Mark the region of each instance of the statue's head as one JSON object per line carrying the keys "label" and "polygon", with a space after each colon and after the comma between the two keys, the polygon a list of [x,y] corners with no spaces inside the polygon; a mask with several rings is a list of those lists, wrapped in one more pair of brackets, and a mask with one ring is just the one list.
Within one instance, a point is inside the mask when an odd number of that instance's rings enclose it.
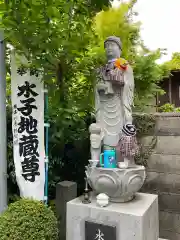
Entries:
{"label": "statue's head", "polygon": [[122,50],[122,44],[120,38],[119,38],[115,36],[111,36],[107,38],[104,42],[104,47],[106,51],[107,58],[108,60],[118,58],[120,57]]}

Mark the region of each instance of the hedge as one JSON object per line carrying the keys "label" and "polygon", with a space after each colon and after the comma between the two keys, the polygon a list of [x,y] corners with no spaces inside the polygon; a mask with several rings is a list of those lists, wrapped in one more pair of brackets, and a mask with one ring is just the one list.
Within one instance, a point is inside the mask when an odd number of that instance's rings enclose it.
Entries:
{"label": "hedge", "polygon": [[6,211],[0,216],[0,239],[3,240],[58,240],[57,220],[52,210],[46,206],[41,202],[28,199],[22,199],[14,203],[10,204]]}

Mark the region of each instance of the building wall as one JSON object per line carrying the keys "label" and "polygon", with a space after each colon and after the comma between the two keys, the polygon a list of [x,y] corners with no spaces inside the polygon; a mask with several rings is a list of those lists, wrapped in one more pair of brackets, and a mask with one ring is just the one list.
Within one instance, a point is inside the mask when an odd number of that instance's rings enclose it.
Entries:
{"label": "building wall", "polygon": [[172,79],[172,85],[171,83],[172,87],[172,102],[176,107],[180,107],[180,73],[175,73]]}
{"label": "building wall", "polygon": [[162,95],[158,95],[158,100],[157,104],[159,107],[167,103],[169,103],[169,79],[163,79],[165,80],[158,85],[165,91],[165,94],[161,96]]}
{"label": "building wall", "polygon": [[[154,193],[159,195],[159,211],[160,233],[160,237],[172,240],[180,240],[180,114],[175,116],[168,114],[158,114],[156,122],[156,127],[155,132],[157,136],[157,143],[153,153],[148,161],[147,166],[147,178],[144,186],[141,192]],[[144,145],[148,145],[152,138],[152,136],[145,136],[142,142]]]}
{"label": "building wall", "polygon": [[175,105],[175,107],[180,107],[180,71],[176,71],[178,72],[172,72],[172,76],[168,79],[164,79],[159,85],[166,93],[165,94],[161,96],[159,94],[158,99],[158,106],[161,106],[167,103],[170,103]]}

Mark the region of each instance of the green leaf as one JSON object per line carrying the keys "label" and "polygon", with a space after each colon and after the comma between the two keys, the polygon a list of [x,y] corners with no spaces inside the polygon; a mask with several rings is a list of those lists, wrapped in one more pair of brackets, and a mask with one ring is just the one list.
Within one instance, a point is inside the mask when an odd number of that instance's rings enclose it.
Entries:
{"label": "green leaf", "polygon": [[38,6],[42,5],[42,1],[40,0],[30,0],[32,1],[32,5]]}

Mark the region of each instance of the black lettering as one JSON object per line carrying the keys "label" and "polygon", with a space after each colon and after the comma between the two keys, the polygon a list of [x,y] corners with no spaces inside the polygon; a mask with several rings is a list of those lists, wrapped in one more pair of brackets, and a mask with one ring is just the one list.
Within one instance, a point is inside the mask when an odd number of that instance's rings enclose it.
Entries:
{"label": "black lettering", "polygon": [[16,119],[14,119],[14,126],[16,127],[18,124]]}
{"label": "black lettering", "polygon": [[[25,84],[21,86],[17,86],[19,91],[17,95],[19,97],[23,95],[26,99],[20,101],[23,105],[24,106],[18,108],[17,105],[14,105],[14,114],[16,114],[18,109],[24,116],[21,116],[20,121],[18,124],[18,133],[23,133],[24,131],[29,135],[22,135],[22,136],[19,140],[19,153],[20,157],[24,156],[24,159],[22,163],[21,161],[22,167],[22,175],[26,181],[35,182],[35,177],[40,175],[39,168],[39,161],[37,157],[39,157],[38,149],[39,143],[37,136],[35,134],[38,132],[37,127],[37,120],[30,116],[32,112],[33,108],[37,110],[37,106],[33,103],[35,103],[35,97],[39,95],[39,94],[34,91],[34,88],[36,88],[36,84],[31,84],[27,81],[25,81]],[[15,130],[13,134],[16,134]]]}
{"label": "black lettering", "polygon": [[30,173],[22,174],[22,175],[26,181],[35,182],[35,176],[39,176],[41,174],[38,172],[33,172],[35,173]]}
{"label": "black lettering", "polygon": [[21,66],[21,67],[17,69],[17,73],[22,76],[27,73],[27,69],[23,66]]}
{"label": "black lettering", "polygon": [[37,78],[39,75],[39,71],[33,67],[33,68],[30,69],[30,76],[35,75]]}
{"label": "black lettering", "polygon": [[18,145],[18,139],[14,139],[16,140],[13,140],[14,145]]}
{"label": "black lettering", "polygon": [[35,99],[33,98],[29,98],[25,100],[20,100],[21,103],[24,104],[24,107],[22,107],[18,108],[18,112],[19,110],[24,116],[28,116],[32,113],[32,109],[37,109],[37,106],[35,105],[31,105],[34,101],[35,103]]}
{"label": "black lettering", "polygon": [[36,135],[32,135],[26,136],[27,135],[22,135],[21,139],[20,137],[19,148],[19,155],[25,157],[33,155],[37,155],[35,156],[39,157],[39,153],[37,151],[39,143],[39,142]]}
{"label": "black lettering", "polygon": [[18,131],[15,127],[13,131],[14,131],[14,134],[17,134],[18,132]]}
{"label": "black lettering", "polygon": [[26,181],[35,182],[35,177],[40,175],[39,170],[38,172],[39,168],[39,161],[36,157],[36,156],[32,155],[34,156],[28,158],[24,158],[24,161],[22,163],[22,169],[23,173],[22,175]]}
{"label": "black lettering", "polygon": [[17,114],[17,110],[16,109],[12,112],[15,114]]}
{"label": "black lettering", "polygon": [[27,117],[21,117],[21,119],[19,123],[18,122],[19,127],[18,129],[18,133],[23,133],[25,131],[29,134],[36,134],[38,132],[37,127],[37,120],[35,119],[31,116]]}
{"label": "black lettering", "polygon": [[14,133],[14,138],[18,139],[16,138],[18,138],[18,134]]}
{"label": "black lettering", "polygon": [[30,96],[30,94],[35,97],[39,95],[39,94],[32,90],[32,89],[36,87],[36,85],[34,84],[29,84],[29,82],[25,81],[25,85],[21,86],[18,86],[19,91],[18,96],[22,96],[23,95],[27,98],[31,97]]}
{"label": "black lettering", "polygon": [[13,113],[16,114],[17,112],[17,107],[16,103],[13,107]]}

